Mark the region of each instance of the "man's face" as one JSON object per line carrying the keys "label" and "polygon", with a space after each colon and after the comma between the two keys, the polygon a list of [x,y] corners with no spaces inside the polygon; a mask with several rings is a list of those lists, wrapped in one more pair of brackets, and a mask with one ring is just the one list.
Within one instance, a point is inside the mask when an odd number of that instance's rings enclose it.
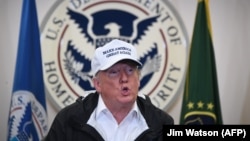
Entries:
{"label": "man's face", "polygon": [[98,72],[97,76],[94,79],[94,84],[97,91],[101,94],[105,104],[111,106],[131,106],[134,102],[135,101],[137,96],[140,83],[139,76],[139,71],[137,66],[134,62],[130,61],[121,61],[108,68],[107,70]]}

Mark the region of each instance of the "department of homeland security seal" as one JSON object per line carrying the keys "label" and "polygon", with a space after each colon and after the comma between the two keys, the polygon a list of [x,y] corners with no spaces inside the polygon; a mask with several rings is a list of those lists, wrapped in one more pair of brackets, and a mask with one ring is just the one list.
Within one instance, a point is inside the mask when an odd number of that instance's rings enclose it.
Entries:
{"label": "department of homeland security seal", "polygon": [[93,84],[91,80],[90,72],[91,68],[91,60],[94,54],[94,50],[115,38],[126,41],[133,44],[138,49],[139,60],[143,63],[141,78],[140,93],[148,95],[156,106],[166,110],[175,99],[182,88],[185,75],[185,70],[187,59],[188,45],[186,33],[185,29],[177,13],[168,1],[163,1],[157,0],[153,1],[143,0],[90,0],[86,1],[82,0],[66,0],[62,1],[57,1],[51,9],[43,22],[41,38],[44,77],[46,89],[49,96],[58,109],[60,109],[74,102],[79,95],[83,96],[89,91],[94,90]]}
{"label": "department of homeland security seal", "polygon": [[15,141],[28,141],[39,140],[43,138],[47,133],[48,132],[47,119],[46,109],[44,109],[44,105],[40,103],[40,101],[36,99],[35,95],[31,91],[25,90],[18,90],[13,93],[12,100],[10,108],[9,122],[8,125],[10,127],[8,133],[9,131],[8,139],[6,140]]}

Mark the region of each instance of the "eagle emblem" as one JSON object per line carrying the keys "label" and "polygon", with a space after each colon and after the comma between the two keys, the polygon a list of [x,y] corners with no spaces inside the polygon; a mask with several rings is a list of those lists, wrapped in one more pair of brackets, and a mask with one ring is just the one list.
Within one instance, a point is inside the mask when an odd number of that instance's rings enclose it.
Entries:
{"label": "eagle emblem", "polygon": [[[140,20],[133,14],[126,11],[111,9],[96,12],[92,14],[90,19],[83,14],[74,11],[67,7],[67,14],[71,20],[75,23],[82,34],[82,38],[84,39],[94,47],[97,48],[104,45],[113,39],[119,39],[133,44],[134,45],[138,44],[143,37],[146,33],[146,31],[150,30],[150,26],[153,26],[157,21],[160,15],[153,16],[142,20]],[[69,39],[67,46],[67,50],[65,53],[65,58],[64,62],[65,64],[65,68],[73,81],[81,87],[86,90],[92,90],[93,86],[90,74],[90,68],[91,60],[86,57],[83,53],[77,50],[75,45]],[[158,54],[157,45],[153,43],[153,46],[149,49],[144,49],[145,53],[141,55],[139,59],[143,64],[142,68],[141,77],[141,84],[140,88],[143,88],[153,74],[155,72],[159,70],[161,60],[161,56]],[[90,34],[91,30],[93,32],[94,36]],[[92,20],[92,24],[90,24],[90,20]],[[82,48],[79,45],[78,48]]]}

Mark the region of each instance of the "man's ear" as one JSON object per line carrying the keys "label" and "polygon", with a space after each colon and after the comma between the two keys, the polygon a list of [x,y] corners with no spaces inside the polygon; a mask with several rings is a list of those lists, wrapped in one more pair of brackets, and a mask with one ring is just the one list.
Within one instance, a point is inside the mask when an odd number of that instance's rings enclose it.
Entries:
{"label": "man's ear", "polygon": [[100,92],[101,88],[100,87],[100,82],[98,78],[96,77],[95,76],[92,80],[95,88],[97,92]]}

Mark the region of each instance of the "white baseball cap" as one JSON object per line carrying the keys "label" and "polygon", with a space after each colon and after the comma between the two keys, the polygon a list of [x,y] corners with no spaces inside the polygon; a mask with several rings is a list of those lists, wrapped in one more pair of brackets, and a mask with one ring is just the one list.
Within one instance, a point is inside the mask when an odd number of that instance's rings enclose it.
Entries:
{"label": "white baseball cap", "polygon": [[101,70],[105,70],[109,68],[116,63],[122,60],[129,59],[127,60],[131,60],[138,64],[138,66],[139,66],[143,65],[137,59],[137,53],[136,48],[132,45],[124,41],[118,40],[119,39],[115,39],[110,42],[101,47],[100,47],[95,50],[94,58],[92,59],[91,66],[91,73],[93,76],[96,75],[97,72]]}

